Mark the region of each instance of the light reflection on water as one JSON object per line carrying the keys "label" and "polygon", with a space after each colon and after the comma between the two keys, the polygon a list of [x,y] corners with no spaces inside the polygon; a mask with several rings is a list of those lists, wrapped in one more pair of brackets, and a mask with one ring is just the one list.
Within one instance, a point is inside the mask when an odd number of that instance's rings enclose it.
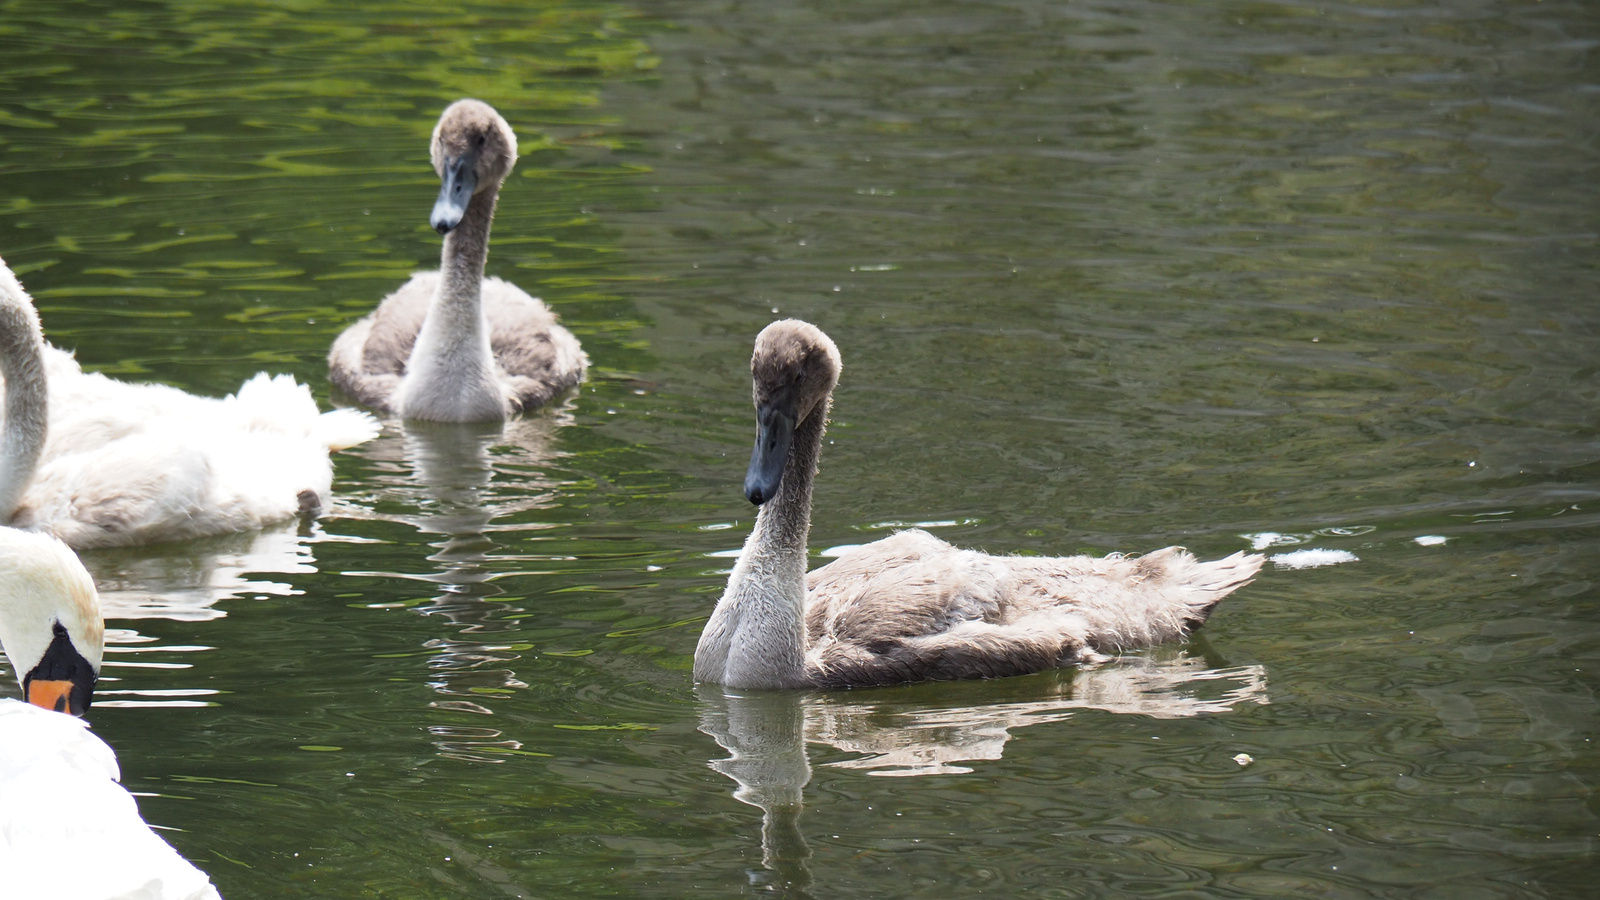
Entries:
{"label": "light reflection on water", "polygon": [[154,618],[197,622],[220,618],[227,614],[220,601],[237,598],[294,595],[302,592],[286,581],[266,580],[260,576],[310,574],[318,571],[312,545],[320,532],[319,525],[304,529],[301,523],[292,522],[259,531],[161,547],[87,553],[82,556],[96,583],[106,618],[122,620]]}
{"label": "light reflection on water", "polygon": [[1125,658],[1107,665],[1076,670],[1061,686],[1058,697],[1017,703],[996,703],[978,707],[919,708],[888,712],[873,704],[855,704],[841,698],[822,698],[810,711],[806,739],[864,755],[859,758],[829,763],[836,767],[862,770],[874,775],[901,776],[968,773],[975,770],[958,762],[999,759],[1013,728],[1066,720],[1075,710],[1090,709],[1163,719],[1223,713],[1239,703],[1269,703],[1265,668],[1259,665],[1219,668],[1208,667],[1203,661],[1180,654],[1166,659],[1154,656]]}

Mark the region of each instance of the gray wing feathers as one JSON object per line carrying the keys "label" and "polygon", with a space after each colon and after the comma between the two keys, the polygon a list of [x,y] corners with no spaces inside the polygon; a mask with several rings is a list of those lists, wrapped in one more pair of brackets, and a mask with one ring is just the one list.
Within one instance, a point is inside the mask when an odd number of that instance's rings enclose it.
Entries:
{"label": "gray wing feathers", "polygon": [[[502,380],[511,391],[520,411],[540,407],[582,380],[588,361],[576,338],[562,326],[544,303],[500,278],[484,278],[482,284],[484,309],[489,322],[491,347]],[[329,355],[332,383],[362,404],[388,410],[390,400],[405,372],[416,338],[439,286],[439,271],[419,272],[382,302],[373,313],[354,324],[337,338]]]}
{"label": "gray wing feathers", "polygon": [[431,302],[439,280],[439,272],[425,272],[417,274],[381,302],[378,308],[339,335],[329,353],[330,377],[334,385],[362,405],[390,411],[390,399],[397,389],[423,319]]}
{"label": "gray wing feathers", "polygon": [[483,283],[484,301],[491,329],[491,349],[505,381],[523,410],[534,409],[547,403],[555,396],[575,386],[582,380],[588,361],[576,338],[562,326],[544,303],[499,278],[486,278]]}
{"label": "gray wing feathers", "polygon": [[997,557],[953,547],[922,531],[910,530],[860,548],[808,574],[808,673],[823,687],[1024,674],[1095,658],[1100,651],[1111,652],[1179,639],[1202,621],[1223,597],[1249,581],[1263,562],[1260,556],[1239,553],[1215,562],[1201,562],[1181,548],[1171,547],[1140,557]]}

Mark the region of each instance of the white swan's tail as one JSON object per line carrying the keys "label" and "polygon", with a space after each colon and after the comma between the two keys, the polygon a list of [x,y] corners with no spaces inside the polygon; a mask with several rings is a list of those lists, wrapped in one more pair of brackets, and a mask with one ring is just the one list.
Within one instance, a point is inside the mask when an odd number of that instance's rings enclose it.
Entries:
{"label": "white swan's tail", "polygon": [[231,399],[239,411],[247,417],[246,427],[256,430],[304,434],[331,450],[347,449],[370,440],[379,434],[379,424],[369,413],[352,409],[336,409],[326,413],[320,413],[308,386],[297,383],[291,375],[270,376],[263,372],[250,378]]}
{"label": "white swan's tail", "polygon": [[42,328],[31,299],[9,267],[0,258],[0,369],[5,379],[5,410],[4,433],[0,440],[0,523],[9,522],[33,478],[46,440],[48,416],[47,387],[44,369]]}
{"label": "white swan's tail", "polygon": [[380,430],[380,425],[372,415],[364,411],[351,408],[338,408],[320,415],[316,431],[317,439],[331,450],[340,450],[359,445],[376,437]]}

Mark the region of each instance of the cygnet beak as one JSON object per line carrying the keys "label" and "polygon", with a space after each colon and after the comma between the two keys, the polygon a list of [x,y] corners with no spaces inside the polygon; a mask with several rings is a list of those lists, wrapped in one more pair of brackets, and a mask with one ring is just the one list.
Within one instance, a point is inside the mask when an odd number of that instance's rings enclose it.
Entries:
{"label": "cygnet beak", "polygon": [[775,497],[780,488],[784,470],[790,451],[796,422],[795,403],[792,396],[779,396],[757,408],[758,431],[744,485],[745,495],[750,502],[759,506]]}
{"label": "cygnet beak", "polygon": [[460,157],[446,162],[442,176],[441,188],[430,218],[430,225],[441,235],[447,234],[459,224],[474,193],[477,183],[476,166],[477,152],[467,152]]}

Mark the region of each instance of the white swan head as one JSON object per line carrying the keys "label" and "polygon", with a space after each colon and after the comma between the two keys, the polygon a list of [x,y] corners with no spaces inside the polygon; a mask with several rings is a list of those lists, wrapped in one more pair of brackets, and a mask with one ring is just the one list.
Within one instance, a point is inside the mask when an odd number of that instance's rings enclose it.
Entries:
{"label": "white swan head", "polygon": [[104,630],[97,594],[92,579],[73,551],[55,537],[0,526],[0,642],[29,703],[79,716],[88,709],[103,660]]}
{"label": "white swan head", "polygon": [[431,226],[441,234],[447,234],[461,222],[472,196],[492,186],[497,188],[509,174],[517,159],[517,141],[514,133],[504,118],[488,104],[474,99],[464,99],[451,104],[442,114],[432,136],[431,149],[432,163],[442,182],[440,192],[430,219]]}
{"label": "white swan head", "polygon": [[835,343],[821,330],[801,320],[789,319],[771,323],[757,336],[752,359],[753,400],[757,411],[758,432],[745,482],[745,497],[758,506],[777,495],[788,458],[795,429],[813,414],[827,415],[827,400],[838,381],[843,364]]}

